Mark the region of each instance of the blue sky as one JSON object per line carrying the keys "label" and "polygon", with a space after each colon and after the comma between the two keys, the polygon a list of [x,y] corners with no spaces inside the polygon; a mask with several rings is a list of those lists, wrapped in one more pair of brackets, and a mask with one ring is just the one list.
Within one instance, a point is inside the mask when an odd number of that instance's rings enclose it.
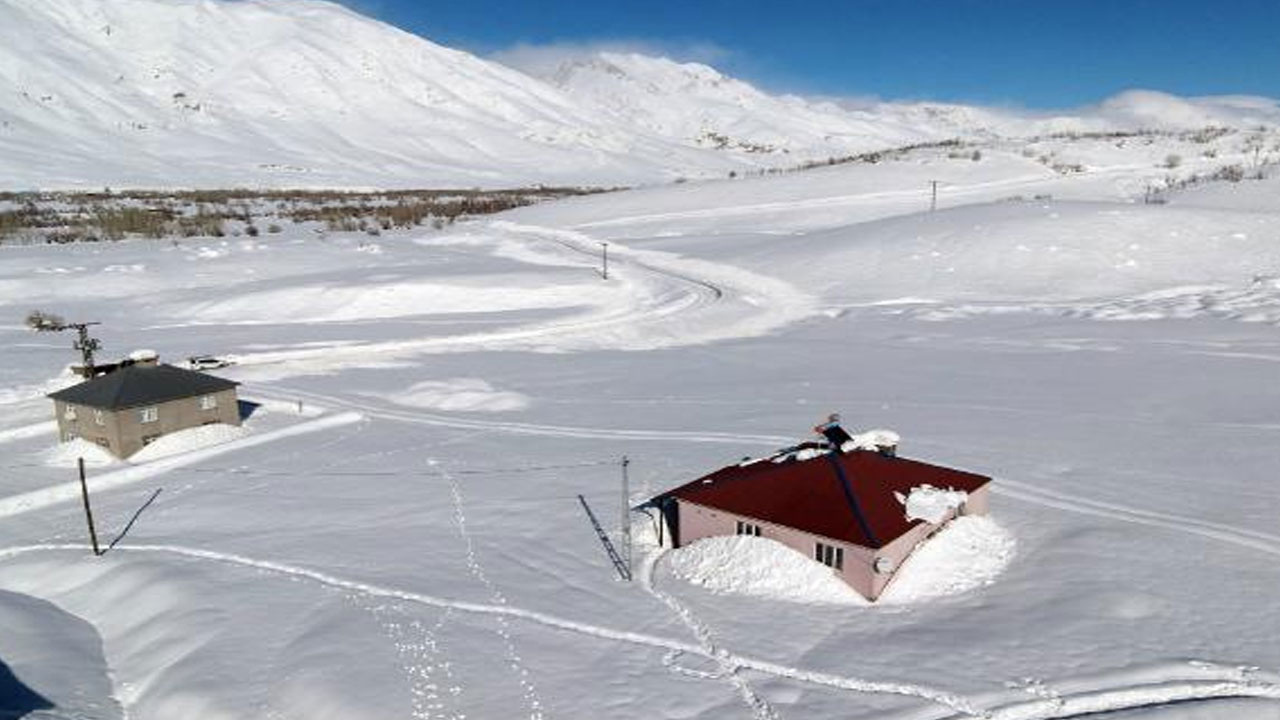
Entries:
{"label": "blue sky", "polygon": [[1072,107],[1092,103],[1124,89],[1147,88],[1184,95],[1251,94],[1280,97],[1280,0],[1082,0],[1047,2],[1008,0],[645,0],[543,0],[539,3],[498,0],[431,2],[420,0],[343,0],[347,5],[440,43],[488,56],[521,45],[567,48],[598,45],[657,50],[681,59],[701,60],[768,89],[819,95],[960,101],[1042,108]]}

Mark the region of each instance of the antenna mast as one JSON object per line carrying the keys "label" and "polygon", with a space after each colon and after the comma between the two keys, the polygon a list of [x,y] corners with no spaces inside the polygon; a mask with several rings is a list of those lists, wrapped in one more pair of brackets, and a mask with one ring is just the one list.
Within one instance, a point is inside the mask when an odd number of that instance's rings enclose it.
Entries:
{"label": "antenna mast", "polygon": [[87,329],[91,326],[100,325],[101,322],[68,323],[61,316],[36,310],[29,313],[26,319],[26,324],[31,328],[39,332],[59,332],[67,330],[77,330],[77,338],[72,347],[81,353],[85,376],[91,379],[94,375],[94,353],[102,347],[100,341],[90,336]]}

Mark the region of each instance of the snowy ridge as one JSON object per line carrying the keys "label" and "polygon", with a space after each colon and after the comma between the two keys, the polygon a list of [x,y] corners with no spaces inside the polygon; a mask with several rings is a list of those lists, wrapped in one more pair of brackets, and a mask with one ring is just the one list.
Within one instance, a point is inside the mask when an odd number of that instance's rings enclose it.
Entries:
{"label": "snowy ridge", "polygon": [[655,134],[689,144],[741,154],[764,156],[790,156],[793,163],[830,156],[838,156],[947,138],[926,123],[898,123],[891,117],[848,111],[829,104],[815,104],[794,96],[771,96],[742,81],[726,76],[705,64],[680,62],[633,53],[603,52],[591,57],[565,61],[543,78],[584,104],[605,110],[624,123],[635,124]]}

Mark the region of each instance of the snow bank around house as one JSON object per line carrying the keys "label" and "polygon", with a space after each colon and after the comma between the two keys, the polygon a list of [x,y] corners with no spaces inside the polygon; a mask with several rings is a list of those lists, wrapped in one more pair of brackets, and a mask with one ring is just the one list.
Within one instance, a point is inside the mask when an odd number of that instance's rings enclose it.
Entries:
{"label": "snow bank around house", "polygon": [[898,501],[905,506],[906,517],[908,521],[921,520],[934,524],[940,523],[952,512],[964,504],[968,496],[966,492],[952,489],[942,489],[925,484],[911,489],[908,495],[896,492],[894,494]]}
{"label": "snow bank around house", "polygon": [[128,458],[132,462],[147,462],[237,440],[250,434],[247,428],[218,423],[179,431],[162,436]]}
{"label": "snow bank around house", "polygon": [[[751,536],[725,536],[704,539],[670,552],[670,566],[675,576],[716,593],[730,593],[789,602],[867,606],[872,604],[837,577],[831,570],[799,552],[771,539]],[[1016,542],[1012,535],[988,516],[967,516],[955,519],[921,546],[907,559],[877,605],[909,605],[963,593],[993,583],[1014,557]]]}
{"label": "snow bank around house", "polygon": [[416,383],[402,393],[383,395],[397,404],[420,408],[447,411],[474,412],[505,412],[523,410],[530,405],[530,398],[522,393],[499,390],[483,379],[462,377]]}
{"label": "snow bank around house", "polygon": [[878,601],[882,605],[902,605],[915,604],[964,593],[992,584],[1007,567],[1016,553],[1016,541],[1013,535],[988,516],[964,516],[955,519],[914,551],[903,564],[895,578]]}
{"label": "snow bank around house", "polygon": [[774,540],[746,535],[705,538],[671,553],[671,569],[678,577],[717,593],[733,593],[784,601],[832,604],[868,604],[864,598],[833,574],[831,570],[800,553]]}
{"label": "snow bank around house", "polygon": [[63,468],[73,468],[77,466],[79,458],[84,458],[86,467],[103,467],[117,463],[118,459],[107,450],[82,438],[77,439],[56,445],[43,453],[43,463],[49,466]]}

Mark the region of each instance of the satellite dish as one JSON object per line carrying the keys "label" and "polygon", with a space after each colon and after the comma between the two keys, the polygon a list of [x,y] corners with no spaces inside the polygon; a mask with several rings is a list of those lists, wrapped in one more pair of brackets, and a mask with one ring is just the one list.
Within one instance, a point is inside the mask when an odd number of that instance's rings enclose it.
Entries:
{"label": "satellite dish", "polygon": [[885,557],[879,557],[874,560],[873,567],[874,571],[878,574],[887,574],[892,572],[895,567],[895,563],[891,558]]}

